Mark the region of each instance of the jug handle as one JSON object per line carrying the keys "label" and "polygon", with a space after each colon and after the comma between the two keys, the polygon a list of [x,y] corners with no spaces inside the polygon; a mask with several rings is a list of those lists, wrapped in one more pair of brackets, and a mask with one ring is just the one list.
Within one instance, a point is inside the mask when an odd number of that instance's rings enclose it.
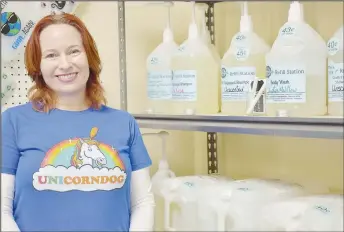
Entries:
{"label": "jug handle", "polygon": [[170,202],[169,200],[165,200],[165,204],[164,211],[165,209],[164,217],[165,231],[176,231],[176,229],[170,226]]}

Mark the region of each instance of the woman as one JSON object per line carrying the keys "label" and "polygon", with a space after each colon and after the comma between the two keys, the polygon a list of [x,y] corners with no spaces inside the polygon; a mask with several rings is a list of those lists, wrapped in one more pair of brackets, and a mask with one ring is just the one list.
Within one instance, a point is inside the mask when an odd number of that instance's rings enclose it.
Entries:
{"label": "woman", "polygon": [[38,22],[26,46],[25,55],[25,62],[28,74],[35,83],[29,92],[29,103],[8,109],[2,115],[2,231],[152,231],[154,199],[150,189],[149,167],[152,162],[145,147],[137,124],[132,116],[126,112],[110,108],[104,105],[106,102],[99,78],[101,70],[99,55],[92,37],[80,19],[70,14],[48,15]]}

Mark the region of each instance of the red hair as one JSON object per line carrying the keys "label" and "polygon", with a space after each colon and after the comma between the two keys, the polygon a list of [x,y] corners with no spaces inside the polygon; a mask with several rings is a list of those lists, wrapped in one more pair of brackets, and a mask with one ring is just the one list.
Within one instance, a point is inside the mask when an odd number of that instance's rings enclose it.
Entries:
{"label": "red hair", "polygon": [[104,90],[101,85],[99,76],[101,71],[101,62],[95,42],[93,38],[82,21],[77,17],[71,14],[66,13],[59,15],[48,15],[41,19],[36,25],[26,45],[24,58],[25,60],[25,65],[29,75],[34,83],[34,84],[30,89],[28,93],[29,100],[33,103],[34,109],[41,112],[48,112],[56,106],[56,95],[53,90],[48,87],[43,78],[40,70],[40,66],[42,53],[39,40],[41,32],[50,25],[57,24],[67,24],[73,26],[80,32],[82,39],[84,48],[88,59],[90,75],[86,85],[86,101],[89,106],[95,109],[100,109],[102,104],[106,104],[106,100],[104,94]]}

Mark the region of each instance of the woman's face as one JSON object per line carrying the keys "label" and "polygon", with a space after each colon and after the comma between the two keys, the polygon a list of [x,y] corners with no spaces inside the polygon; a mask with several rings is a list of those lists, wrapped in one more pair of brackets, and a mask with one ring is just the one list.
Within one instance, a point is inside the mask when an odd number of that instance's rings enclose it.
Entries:
{"label": "woman's face", "polygon": [[55,25],[50,25],[41,32],[40,39],[40,44],[42,53],[42,57],[40,67],[43,78],[46,84],[59,96],[67,95],[84,94],[86,88],[86,84],[89,77],[89,66],[87,56],[82,43],[81,35],[77,29],[72,26],[65,24],[57,24]]}

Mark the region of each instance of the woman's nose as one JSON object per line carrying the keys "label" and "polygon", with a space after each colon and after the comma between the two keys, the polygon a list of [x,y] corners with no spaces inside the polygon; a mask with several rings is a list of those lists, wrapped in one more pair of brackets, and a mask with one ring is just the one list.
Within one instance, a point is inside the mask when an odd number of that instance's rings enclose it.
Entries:
{"label": "woman's nose", "polygon": [[59,61],[59,68],[65,70],[65,69],[69,69],[71,66],[70,62],[69,61],[65,55],[61,55]]}

